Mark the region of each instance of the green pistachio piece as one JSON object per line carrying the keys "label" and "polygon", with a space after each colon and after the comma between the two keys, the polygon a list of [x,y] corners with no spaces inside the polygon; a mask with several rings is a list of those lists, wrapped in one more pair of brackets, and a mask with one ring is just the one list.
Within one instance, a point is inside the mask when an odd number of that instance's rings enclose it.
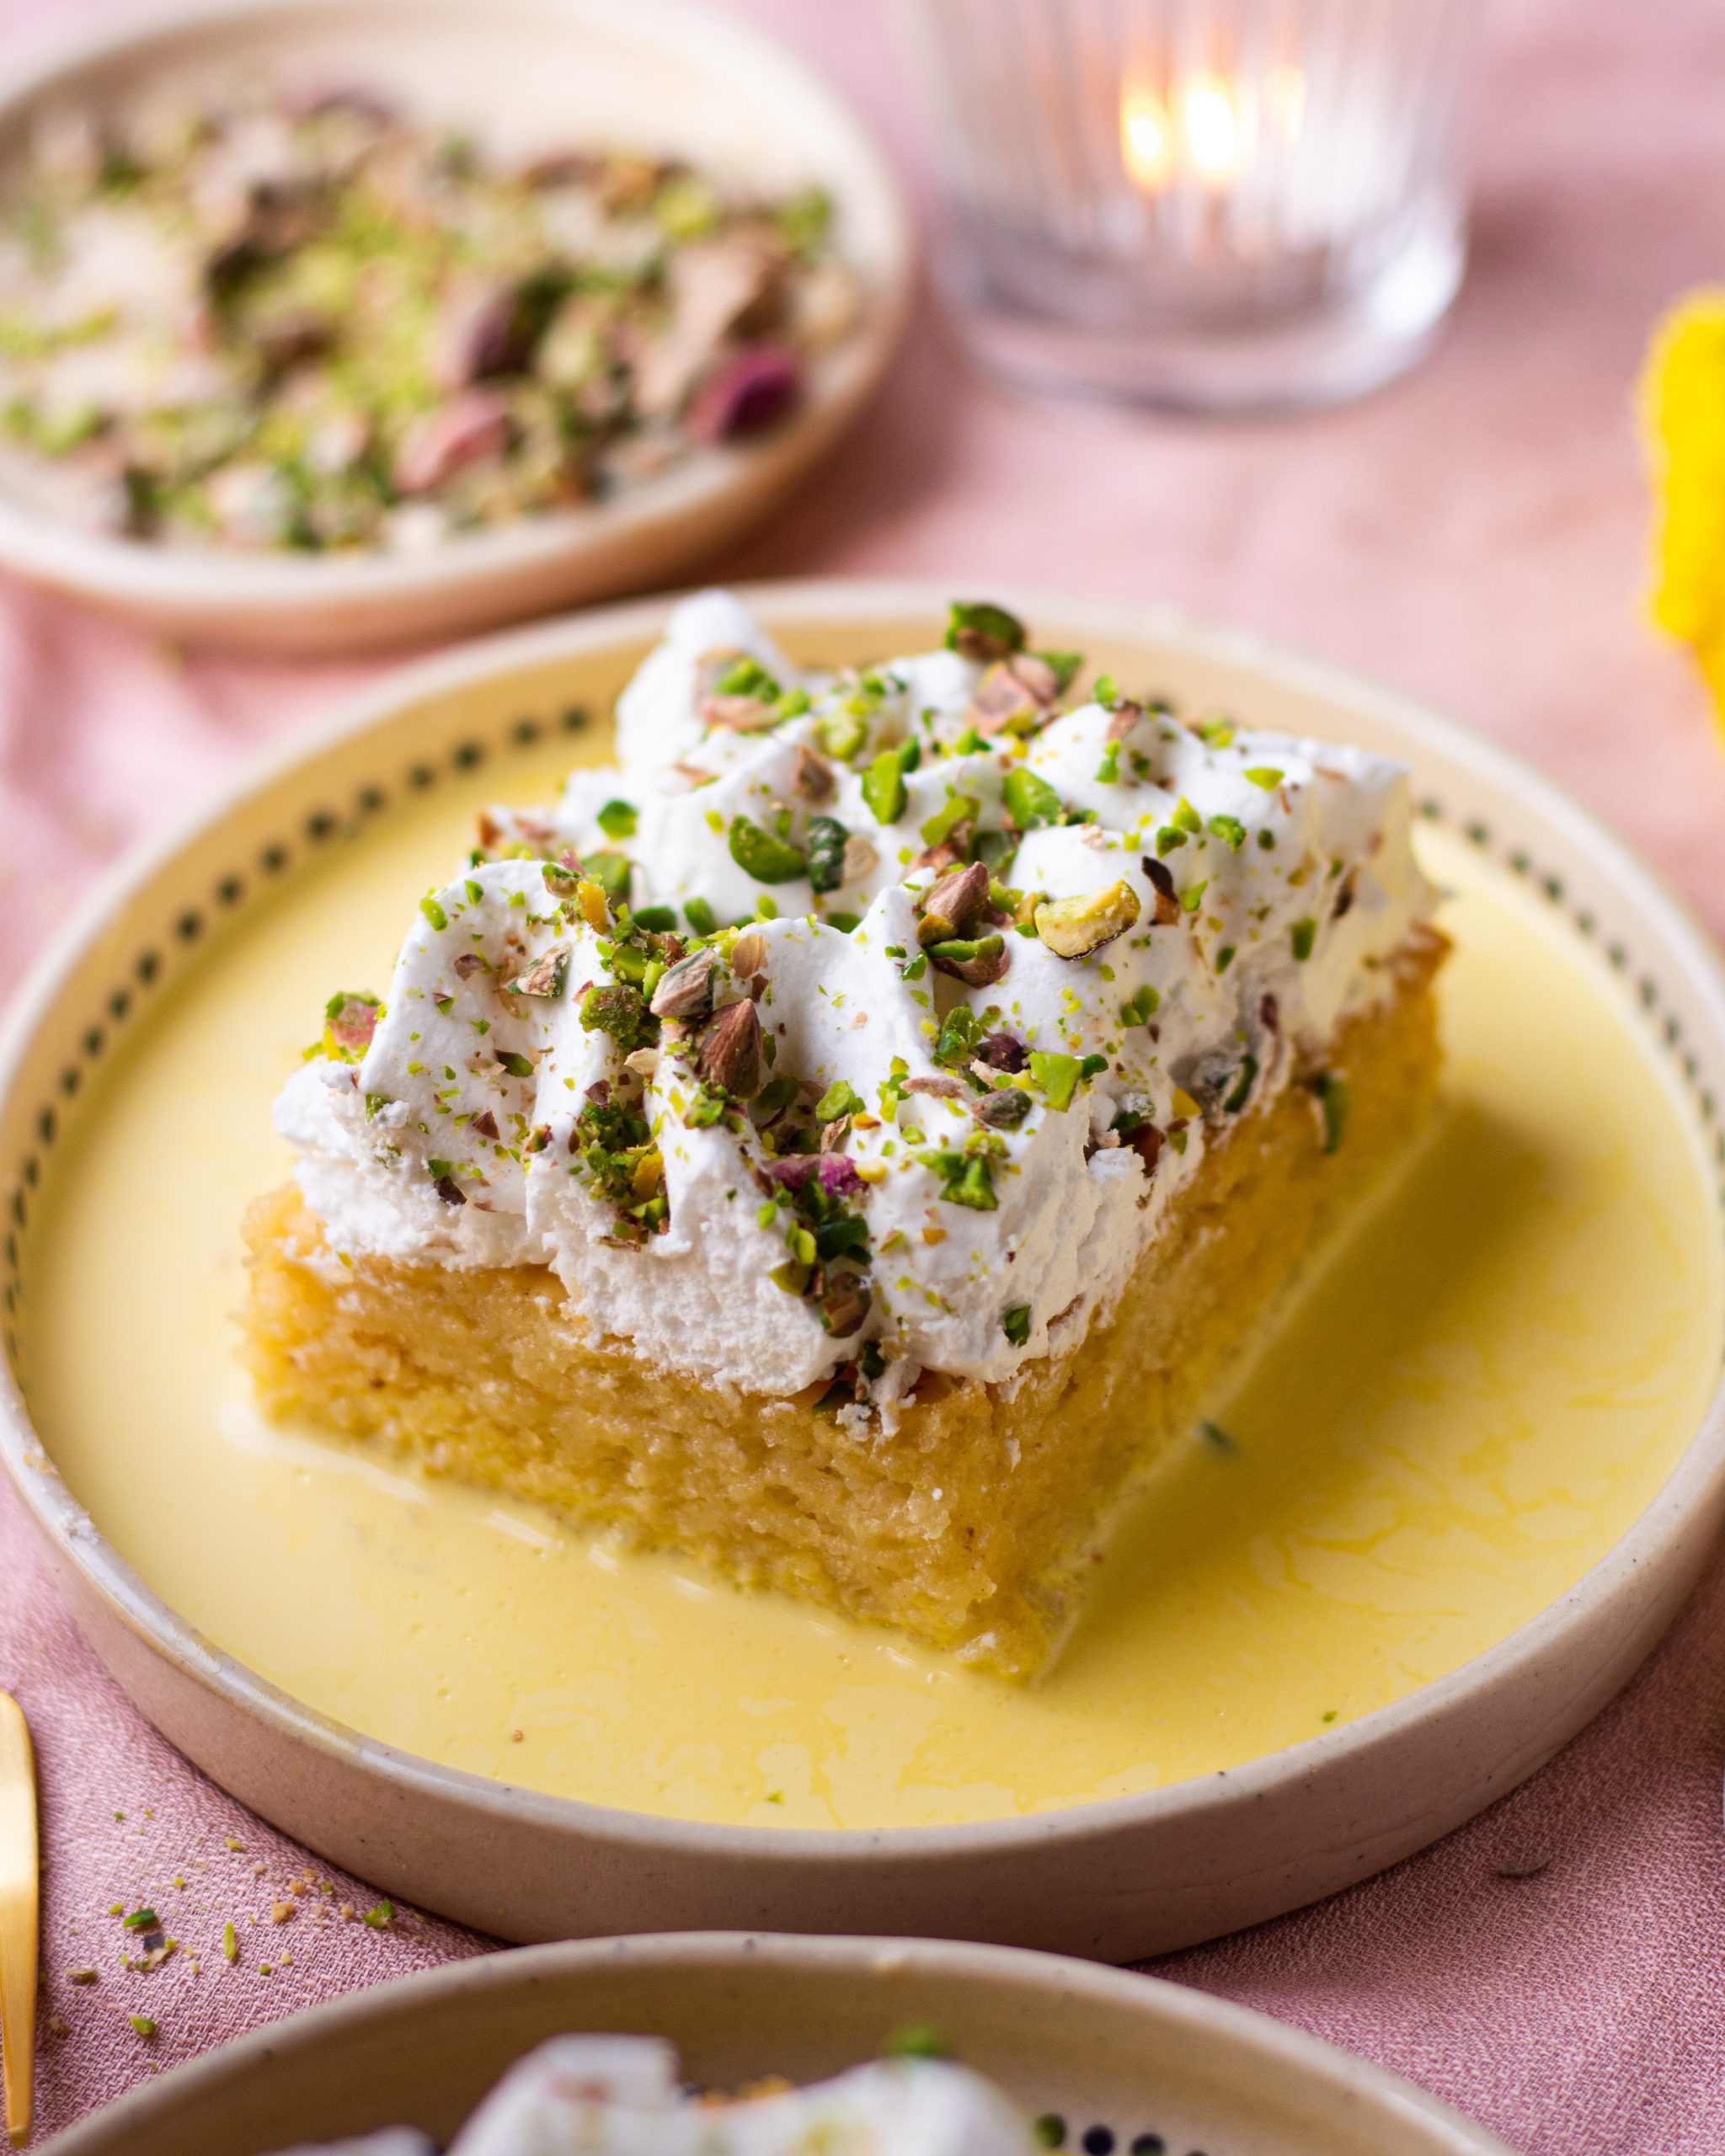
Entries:
{"label": "green pistachio piece", "polygon": [[1042,1091],[1049,1108],[1063,1113],[1070,1107],[1080,1081],[1081,1065],[1079,1058],[1058,1052],[1032,1050],[1029,1056],[1029,1075]]}
{"label": "green pistachio piece", "polygon": [[552,1001],[562,996],[569,959],[569,948],[563,945],[549,951],[508,984],[508,994],[516,997]]}
{"label": "green pistachio piece", "polygon": [[905,779],[906,756],[903,749],[882,750],[871,762],[861,782],[863,798],[879,825],[895,824],[904,812],[906,798]]}
{"label": "green pistachio piece", "polygon": [[921,835],[926,846],[932,848],[940,846],[953,835],[961,825],[973,821],[980,813],[981,803],[976,798],[955,793],[920,826]]}
{"label": "green pistachio piece", "polygon": [[829,1123],[862,1112],[866,1104],[845,1080],[837,1080],[824,1093],[814,1111],[817,1122]]}
{"label": "green pistachio piece", "polygon": [[817,739],[825,754],[836,761],[848,763],[862,748],[868,734],[866,718],[846,709],[823,717],[816,728]]}
{"label": "green pistachio piece", "polygon": [[632,871],[631,865],[627,857],[619,852],[605,851],[587,857],[585,864],[588,878],[598,883],[608,899],[616,900],[627,899]]}
{"label": "green pistachio piece", "polygon": [[809,864],[802,851],[739,814],[732,819],[729,833],[729,851],[736,864],[758,882],[775,885],[795,879],[807,873]]}
{"label": "green pistachio piece", "polygon": [[1338,1148],[1343,1137],[1349,1105],[1349,1096],[1346,1080],[1340,1072],[1320,1073],[1306,1081],[1319,1106],[1323,1131],[1322,1151],[1332,1155]]}
{"label": "green pistachio piece", "polygon": [[1065,805],[1052,787],[1036,774],[1020,766],[1007,773],[1002,785],[1002,801],[1007,810],[1021,832],[1036,827],[1058,825],[1065,814]]}
{"label": "green pistachio piece", "polygon": [[819,894],[838,889],[844,882],[844,854],[849,834],[845,825],[832,817],[817,816],[810,819],[808,832],[808,873],[813,891]]}
{"label": "green pistachio piece", "polygon": [[602,1032],[611,1036],[625,1053],[638,1046],[647,1029],[646,1005],[638,988],[625,985],[590,987],[583,998],[578,1016],[584,1030]]}
{"label": "green pistachio piece", "polygon": [[1140,904],[1132,887],[1123,880],[1080,896],[1042,903],[1034,909],[1033,921],[1038,937],[1056,955],[1070,960],[1086,956],[1130,929],[1140,919]]}
{"label": "green pistachio piece", "polygon": [[975,661],[992,661],[1005,658],[1025,648],[1026,632],[1023,624],[1007,610],[991,602],[953,602],[951,607],[945,647]]}

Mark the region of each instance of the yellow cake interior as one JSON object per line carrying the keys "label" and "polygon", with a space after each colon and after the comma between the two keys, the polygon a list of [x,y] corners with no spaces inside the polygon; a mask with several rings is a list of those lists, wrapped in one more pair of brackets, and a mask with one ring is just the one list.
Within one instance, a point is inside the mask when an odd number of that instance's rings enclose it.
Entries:
{"label": "yellow cake interior", "polygon": [[[1439,1057],[1432,980],[1445,947],[1423,931],[1397,963],[1391,994],[1352,1019],[1291,1083],[1218,1129],[1111,1314],[1007,1388],[925,1373],[891,1431],[861,1435],[815,1410],[820,1387],[793,1399],[764,1398],[653,1369],[619,1342],[591,1337],[555,1274],[542,1266],[459,1271],[361,1258],[333,1267],[318,1224],[291,1183],[258,1200],[249,1213],[246,1357],[266,1412],[298,1415],[448,1475],[548,1505],[643,1546],[681,1550],[739,1585],[780,1588],[889,1626],[1006,1677],[1029,1678],[1047,1666],[1076,1611],[1082,1582],[1116,1498],[1172,1438],[1188,1430],[1246,1351],[1316,1242],[1381,1178],[1418,1129],[1434,1095]],[[1339,1141],[1307,1079],[1318,1071],[1344,1076],[1348,1111]]]}

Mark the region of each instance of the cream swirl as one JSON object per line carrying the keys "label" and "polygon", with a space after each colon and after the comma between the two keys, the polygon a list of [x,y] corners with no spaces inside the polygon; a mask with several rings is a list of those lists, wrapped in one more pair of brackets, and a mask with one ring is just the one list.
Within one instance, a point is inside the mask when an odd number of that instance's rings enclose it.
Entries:
{"label": "cream swirl", "polygon": [[477,866],[422,902],[379,1016],[338,997],[325,1048],[283,1090],[277,1124],[300,1149],[299,1182],[336,1252],[456,1266],[550,1265],[593,1330],[697,1379],[782,1396],[829,1381],[841,1413],[888,1409],[926,1369],[998,1383],[1073,1338],[1114,1298],[1210,1145],[1321,1056],[1341,1019],[1389,993],[1390,963],[1429,913],[1434,895],[1413,862],[1406,771],[1362,750],[1212,721],[1195,728],[1100,684],[1089,701],[1060,707],[1075,661],[1028,654],[1010,616],[956,609],[953,648],[836,678],[799,671],[733,598],[712,592],[683,602],[617,705],[617,766],[577,771],[548,810],[491,812]]}
{"label": "cream swirl", "polygon": [[569,2036],[551,2039],[514,2067],[474,2114],[455,2142],[450,2156],[808,2156],[812,2150],[844,2151],[844,2156],[1029,2156],[1037,2145],[1024,2119],[1000,2089],[969,2068],[941,2059],[905,2057],[876,2061],[819,2082],[717,2102],[690,2094],[679,2079],[675,2051],[658,2039],[619,2036]]}

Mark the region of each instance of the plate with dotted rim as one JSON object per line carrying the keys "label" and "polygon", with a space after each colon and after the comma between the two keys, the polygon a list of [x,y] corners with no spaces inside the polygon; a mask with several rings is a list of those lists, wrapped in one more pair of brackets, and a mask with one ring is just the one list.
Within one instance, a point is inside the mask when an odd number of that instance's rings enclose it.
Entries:
{"label": "plate with dotted rim", "polygon": [[[1670,1474],[1623,1537],[1563,1593],[1490,1648],[1400,1699],[1244,1764],[1134,1793],[972,1823],[844,1829],[720,1824],[575,1801],[434,1762],[320,1716],[200,1634],[114,1548],[63,1479],[33,1424],[19,1374],[19,1335],[42,1201],[77,1142],[90,1080],[121,1056],[139,1023],[245,918],[302,871],[365,839],[398,807],[582,719],[611,698],[660,630],[670,601],[654,600],[500,636],[401,673],[276,756],[108,882],[35,971],[0,1046],[0,1454],[35,1520],[72,1610],[121,1684],[161,1730],[213,1779],[318,1854],[408,1899],[515,1940],[738,1924],[975,1938],[1130,1960],[1252,1924],[1355,1882],[1447,1833],[1547,1760],[1633,1673],[1692,1585],[1725,1514],[1725,1415],[1715,1390]],[[1725,989],[1707,942],[1621,845],[1544,780],[1448,721],[1374,686],[1243,635],[1158,614],[1009,591],[1000,595],[1049,637],[1127,679],[1155,678],[1185,701],[1402,756],[1413,766],[1418,814],[1493,861],[1589,949],[1706,1147],[1715,1186],[1725,1165]],[[938,623],[954,583],[938,586],[831,581],[761,586],[745,594],[769,627],[805,652],[877,656]]]}
{"label": "plate with dotted rim", "polygon": [[1503,2143],[1406,2082],[1263,2015],[1156,1979],[1024,1951],[924,1942],[708,1934],[623,1938],[494,1955],[374,1988],[279,2021],[136,2090],[47,2145],[59,2156],[240,2156],[407,2123],[444,2143],[509,2064],[545,2037],[576,2030],[663,2036],[677,2046],[686,2078],[701,2087],[731,2089],[771,2073],[807,2083],[878,2055],[897,2031],[932,2028],[953,2056],[999,2082],[1036,2121],[1044,2146],[1089,2156],[1509,2156]]}
{"label": "plate with dotted rim", "polygon": [[427,641],[659,584],[769,513],[835,443],[876,387],[904,332],[912,288],[915,243],[896,180],[870,137],[825,82],[768,37],[697,0],[488,0],[483,8],[451,0],[187,0],[88,33],[11,73],[0,97],[0,190],[8,184],[40,116],[64,109],[121,111],[146,90],[211,93],[259,73],[365,83],[442,125],[478,114],[503,146],[593,136],[699,161],[775,189],[818,181],[833,199],[837,242],[862,286],[862,305],[853,330],[814,362],[800,408],[759,440],[702,449],[610,499],[458,535],[424,554],[262,554],[161,547],[83,530],[0,485],[0,563],[24,578],[95,600],[165,633],[259,651],[330,654]]}

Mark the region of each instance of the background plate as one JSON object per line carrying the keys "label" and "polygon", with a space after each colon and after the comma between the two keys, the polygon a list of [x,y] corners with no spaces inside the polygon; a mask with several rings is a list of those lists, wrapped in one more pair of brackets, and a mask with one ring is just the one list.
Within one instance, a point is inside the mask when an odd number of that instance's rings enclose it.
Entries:
{"label": "background plate", "polygon": [[876,2055],[896,2028],[932,2022],[962,2059],[1004,2084],[1033,2116],[1058,2116],[1065,2148],[1201,2156],[1509,2156],[1500,2142],[1406,2083],[1263,2016],[1151,1978],[1118,1975],[1044,1956],[921,1943],[704,1935],[622,1939],[491,1956],[371,1989],[275,2024],[132,2093],[48,2145],[60,2156],[243,2156],[399,2122],[416,2125],[443,2142],[508,2064],[546,2036],[574,2030],[665,2035],[678,2047],[688,2079],[729,2089],[772,2072],[812,2080]]}
{"label": "background plate", "polygon": [[590,140],[681,154],[770,189],[819,180],[835,200],[838,243],[863,282],[863,311],[856,330],[816,363],[803,407],[786,424],[756,442],[708,449],[610,501],[462,535],[422,557],[247,555],[158,547],[86,532],[0,489],[0,563],[27,579],[96,600],[164,632],[250,649],[323,654],[429,639],[658,584],[770,511],[837,439],[878,383],[905,326],[914,249],[897,183],[867,134],[825,82],[766,37],[692,0],[206,0],[109,28],[14,78],[0,96],[0,191],[9,186],[38,118],[67,106],[104,113],[157,88],[221,93],[236,79],[348,81],[380,88],[434,122],[467,124],[503,149]]}

